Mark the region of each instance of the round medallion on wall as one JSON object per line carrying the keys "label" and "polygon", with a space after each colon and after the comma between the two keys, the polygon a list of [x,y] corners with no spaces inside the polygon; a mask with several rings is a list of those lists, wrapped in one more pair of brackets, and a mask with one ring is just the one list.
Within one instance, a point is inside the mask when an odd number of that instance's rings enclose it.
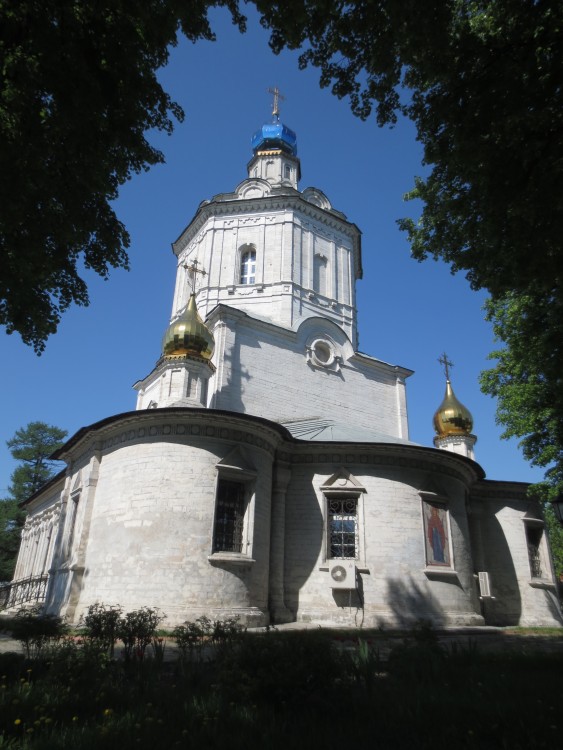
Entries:
{"label": "round medallion on wall", "polygon": [[329,341],[322,339],[316,339],[311,346],[311,358],[316,365],[322,367],[329,367],[334,363],[335,357],[334,349]]}

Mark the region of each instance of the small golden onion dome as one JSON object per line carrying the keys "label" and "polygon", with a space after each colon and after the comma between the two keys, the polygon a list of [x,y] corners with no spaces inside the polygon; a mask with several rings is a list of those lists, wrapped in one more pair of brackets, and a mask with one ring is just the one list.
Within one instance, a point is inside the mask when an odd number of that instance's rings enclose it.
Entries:
{"label": "small golden onion dome", "polygon": [[209,360],[213,354],[215,343],[213,335],[203,322],[197,310],[194,293],[192,294],[186,308],[180,317],[170,324],[164,335],[162,343],[162,351],[164,356],[194,355]]}
{"label": "small golden onion dome", "polygon": [[433,417],[434,428],[437,434],[441,437],[452,435],[469,435],[473,427],[473,419],[471,414],[467,408],[459,402],[454,393],[449,380],[446,380],[446,392],[443,400]]}

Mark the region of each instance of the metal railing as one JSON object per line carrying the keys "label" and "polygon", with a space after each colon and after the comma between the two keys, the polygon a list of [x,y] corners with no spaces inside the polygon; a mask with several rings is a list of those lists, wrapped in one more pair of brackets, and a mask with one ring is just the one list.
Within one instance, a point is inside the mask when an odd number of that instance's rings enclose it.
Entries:
{"label": "metal railing", "polygon": [[44,574],[14,581],[10,583],[0,586],[0,609],[5,609],[25,604],[30,602],[39,603],[45,601],[48,579],[48,575]]}

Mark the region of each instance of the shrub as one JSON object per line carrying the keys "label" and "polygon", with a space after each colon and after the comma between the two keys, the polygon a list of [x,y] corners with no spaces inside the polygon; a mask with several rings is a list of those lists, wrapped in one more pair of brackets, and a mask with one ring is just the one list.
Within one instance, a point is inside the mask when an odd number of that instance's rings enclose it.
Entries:
{"label": "shrub", "polygon": [[143,607],[138,610],[128,612],[122,617],[120,617],[117,626],[117,637],[124,643],[124,654],[126,662],[135,659],[141,661],[143,660],[147,646],[152,642],[156,635],[159,624],[165,619],[157,608]]}
{"label": "shrub", "polygon": [[172,633],[178,647],[181,663],[185,666],[188,662],[192,663],[201,662],[203,649],[204,645],[209,642],[213,629],[212,621],[206,617],[200,617],[194,622],[187,622],[175,628]]}
{"label": "shrub", "polygon": [[86,629],[84,635],[93,643],[99,646],[101,650],[109,654],[110,658],[113,657],[115,642],[118,636],[118,632],[122,611],[121,607],[117,606],[110,606],[97,603],[88,607],[87,614],[81,619],[81,625]]}
{"label": "shrub", "polygon": [[12,622],[12,635],[14,639],[20,642],[28,659],[35,659],[39,657],[45,647],[57,642],[68,632],[68,628],[60,617],[48,614],[42,614],[40,607],[19,609]]}

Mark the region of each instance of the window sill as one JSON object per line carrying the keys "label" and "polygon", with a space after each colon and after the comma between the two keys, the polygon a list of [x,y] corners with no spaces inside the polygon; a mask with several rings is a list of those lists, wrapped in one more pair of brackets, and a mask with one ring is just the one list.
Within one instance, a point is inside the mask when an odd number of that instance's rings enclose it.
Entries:
{"label": "window sill", "polygon": [[556,588],[554,582],[548,579],[538,578],[534,578],[529,581],[529,585],[534,588],[545,589],[555,591]]}
{"label": "window sill", "polygon": [[422,572],[429,578],[441,578],[445,577],[450,578],[459,578],[459,574],[456,570],[452,568],[443,567],[425,567]]}
{"label": "window sill", "polygon": [[226,287],[229,294],[242,293],[247,290],[259,292],[263,292],[265,288],[264,284],[256,282],[257,283],[239,283],[235,285],[231,285]]}
{"label": "window sill", "polygon": [[[53,572],[72,572],[80,574],[84,573],[86,567],[81,566],[74,562],[70,558],[61,563],[59,567],[53,570]],[[51,570],[48,572],[51,573]]]}
{"label": "window sill", "polygon": [[240,553],[228,552],[218,552],[208,556],[208,561],[212,564],[219,564],[244,565],[251,565],[256,562],[254,559]]}

